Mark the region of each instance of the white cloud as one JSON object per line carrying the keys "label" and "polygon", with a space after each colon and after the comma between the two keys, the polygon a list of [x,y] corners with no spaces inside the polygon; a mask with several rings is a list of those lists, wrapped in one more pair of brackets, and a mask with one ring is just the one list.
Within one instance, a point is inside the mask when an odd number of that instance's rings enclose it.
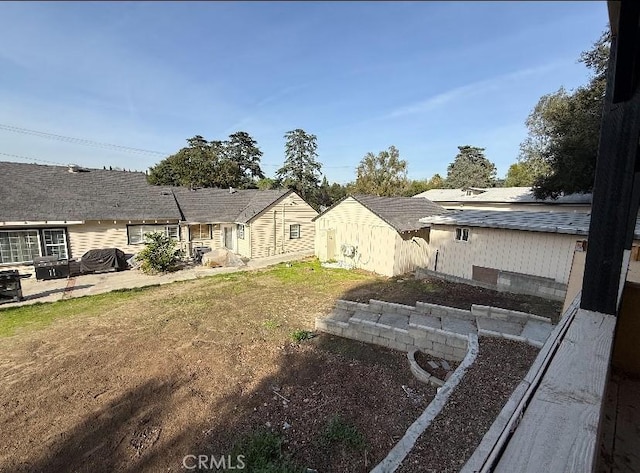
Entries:
{"label": "white cloud", "polygon": [[452,102],[497,90],[504,86],[506,83],[522,79],[526,77],[533,76],[548,72],[562,65],[560,61],[548,64],[520,70],[451,89],[433,96],[425,100],[398,108],[389,113],[385,118],[395,118],[403,116],[428,112]]}

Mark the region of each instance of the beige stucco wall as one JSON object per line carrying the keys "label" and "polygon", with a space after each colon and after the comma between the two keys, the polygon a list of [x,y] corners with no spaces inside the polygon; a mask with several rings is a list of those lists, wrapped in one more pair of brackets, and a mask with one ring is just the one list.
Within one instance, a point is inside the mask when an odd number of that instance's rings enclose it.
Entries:
{"label": "beige stucco wall", "polygon": [[[314,251],[315,226],[311,219],[317,216],[317,212],[299,196],[295,193],[291,193],[270,206],[257,217],[253,219],[247,227],[250,227],[251,259],[285,253],[304,251]],[[301,224],[301,239],[289,239],[289,227],[293,224]]]}
{"label": "beige stucco wall", "polygon": [[[534,232],[504,229],[470,228],[470,242],[455,241],[455,226],[434,225],[431,229],[430,240],[431,248],[439,250],[437,271],[456,276],[471,279],[473,265],[549,278],[564,284],[568,282],[576,242],[585,238],[580,236],[552,233]],[[433,269],[435,258],[431,257],[428,269]]]}
{"label": "beige stucco wall", "polygon": [[572,212],[587,213],[591,211],[590,205],[538,204],[527,204],[507,203],[503,204],[497,203],[471,202],[435,202],[447,209],[462,210],[487,210],[510,211],[522,211],[545,212]]}
{"label": "beige stucco wall", "polygon": [[[426,265],[429,259],[428,230],[404,234],[404,238],[392,227],[350,196],[316,220],[316,233],[315,254],[322,262],[332,258],[327,253],[327,232],[332,230],[335,234],[334,246],[335,250],[333,259],[354,265],[355,267],[387,276],[392,276],[405,273]],[[357,250],[354,258],[343,255],[341,249],[342,245],[356,246]]]}

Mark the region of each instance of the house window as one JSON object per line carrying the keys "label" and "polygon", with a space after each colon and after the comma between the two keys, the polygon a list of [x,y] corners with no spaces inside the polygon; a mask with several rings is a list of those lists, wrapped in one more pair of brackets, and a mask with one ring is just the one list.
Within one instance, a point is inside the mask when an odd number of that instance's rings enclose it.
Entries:
{"label": "house window", "polygon": [[66,232],[62,229],[46,229],[42,230],[44,245],[44,252],[46,256],[56,256],[60,259],[68,259],[67,251]]}
{"label": "house window", "polygon": [[0,263],[4,264],[13,263],[25,263],[33,261],[33,257],[41,257],[41,251],[39,239],[39,232],[36,230],[19,230],[17,231],[0,231]]}
{"label": "house window", "polygon": [[290,226],[290,239],[298,239],[302,236],[300,236],[301,232],[301,228],[300,224],[293,224],[291,225]]}
{"label": "house window", "polygon": [[241,224],[238,224],[237,227],[237,237],[240,239],[245,239],[245,225]]}
{"label": "house window", "polygon": [[170,238],[174,240],[179,240],[179,230],[178,225],[128,225],[127,230],[129,243],[130,245],[141,244],[145,242],[144,235],[152,233],[159,232],[163,233]]}
{"label": "house window", "polygon": [[470,233],[468,228],[456,228],[455,236],[455,240],[457,241],[461,241],[468,242],[469,240]]}
{"label": "house window", "polygon": [[189,232],[191,241],[200,240],[211,240],[211,225],[207,224],[200,224],[198,225],[193,225],[189,226]]}

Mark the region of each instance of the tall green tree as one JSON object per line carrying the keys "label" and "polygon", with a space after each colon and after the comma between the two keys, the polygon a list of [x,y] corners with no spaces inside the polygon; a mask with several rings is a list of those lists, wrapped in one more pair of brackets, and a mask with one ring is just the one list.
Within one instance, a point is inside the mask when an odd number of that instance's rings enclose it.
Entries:
{"label": "tall green tree", "polygon": [[238,173],[236,186],[245,188],[252,187],[256,187],[257,183],[256,181],[265,177],[260,165],[260,161],[263,154],[261,150],[258,148],[257,143],[247,132],[239,131],[229,136],[228,140],[222,144],[225,154],[225,158],[235,165]]}
{"label": "tall green tree", "polygon": [[534,194],[539,198],[556,198],[565,193],[588,192],[592,191],[594,179],[604,94],[606,86],[606,74],[611,34],[607,31],[596,41],[591,49],[582,53],[579,60],[591,70],[591,78],[587,84],[570,93],[563,88],[541,97],[526,122],[529,134],[521,146],[521,154],[519,162],[526,163],[539,171],[533,183]]}
{"label": "tall green tree", "polygon": [[325,175],[322,182],[318,188],[313,199],[312,205],[319,210],[329,207],[347,195],[347,188],[336,182],[330,184]]}
{"label": "tall green tree", "polygon": [[237,132],[230,136],[228,141],[208,141],[201,136],[197,135],[187,140],[188,146],[182,149],[150,168],[148,180],[151,184],[194,187],[222,187],[253,188],[257,187],[257,179],[264,177],[259,164],[262,154],[255,141],[245,132]]}
{"label": "tall green tree", "polygon": [[448,166],[447,170],[446,187],[451,188],[476,187],[493,187],[496,181],[496,166],[484,156],[484,148],[465,145],[466,146],[458,146],[459,152],[452,163]]}
{"label": "tall green tree", "polygon": [[322,166],[317,160],[318,156],[317,149],[317,136],[308,133],[301,129],[295,129],[284,134],[285,141],[285,160],[283,166],[276,171],[276,176],[279,182],[285,187],[295,190],[302,198],[307,199],[311,198],[319,185],[320,171]]}
{"label": "tall green tree", "polygon": [[415,180],[411,180],[405,191],[403,195],[408,196],[414,196],[421,193],[432,189],[441,188],[445,187],[445,180],[437,173],[429,179]]}
{"label": "tall green tree", "polygon": [[367,194],[381,196],[398,196],[404,194],[408,185],[407,172],[407,162],[401,159],[397,148],[390,146],[388,150],[382,151],[375,155],[370,152],[366,154],[359,164],[356,170],[356,179],[353,189],[355,193]]}

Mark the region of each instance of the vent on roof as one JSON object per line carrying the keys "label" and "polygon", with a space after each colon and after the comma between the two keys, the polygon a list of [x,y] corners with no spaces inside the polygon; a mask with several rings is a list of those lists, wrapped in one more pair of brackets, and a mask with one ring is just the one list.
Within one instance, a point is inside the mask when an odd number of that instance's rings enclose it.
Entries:
{"label": "vent on roof", "polygon": [[69,164],[68,167],[68,172],[73,173],[85,172],[89,172],[89,170],[85,168],[83,168],[76,164]]}
{"label": "vent on roof", "polygon": [[229,193],[232,194],[236,193],[238,191],[232,187],[229,187]]}

